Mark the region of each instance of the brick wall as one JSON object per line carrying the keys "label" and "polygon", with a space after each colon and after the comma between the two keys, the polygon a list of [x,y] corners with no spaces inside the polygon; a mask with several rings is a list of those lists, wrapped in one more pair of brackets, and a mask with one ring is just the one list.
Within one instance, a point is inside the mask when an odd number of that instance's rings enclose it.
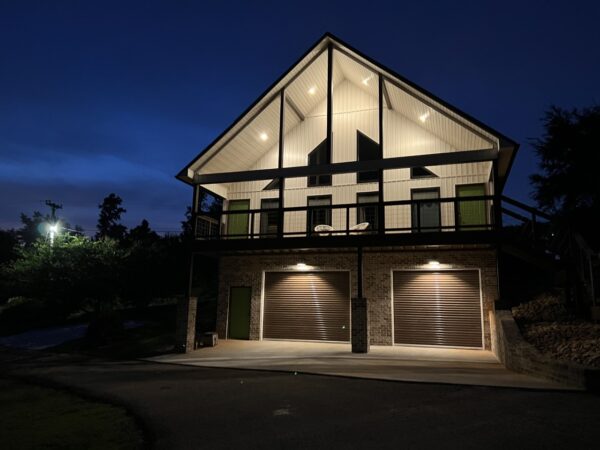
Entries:
{"label": "brick wall", "polygon": [[[489,312],[493,310],[497,295],[496,251],[489,248],[452,248],[454,249],[418,250],[400,250],[392,252],[376,252],[365,249],[363,256],[363,295],[367,300],[368,307],[370,344],[379,345],[392,345],[391,276],[391,271],[395,270],[424,268],[428,261],[433,260],[439,261],[442,268],[481,268],[485,346],[486,350],[491,348],[489,318]],[[357,252],[339,253],[293,253],[273,255],[250,255],[221,257],[219,276],[219,296],[217,312],[217,329],[220,338],[226,338],[229,288],[233,286],[252,286],[250,333],[250,339],[260,339],[261,293],[263,282],[263,271],[273,271],[292,270],[299,261],[320,270],[349,270],[351,275],[351,297],[357,297],[356,274]]]}

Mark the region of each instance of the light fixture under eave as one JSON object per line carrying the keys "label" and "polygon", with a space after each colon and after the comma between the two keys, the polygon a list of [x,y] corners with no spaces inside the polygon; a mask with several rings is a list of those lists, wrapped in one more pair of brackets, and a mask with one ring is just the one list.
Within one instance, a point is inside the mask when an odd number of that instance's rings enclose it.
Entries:
{"label": "light fixture under eave", "polygon": [[309,95],[315,95],[316,91],[316,86],[313,86],[309,88],[307,92],[308,92]]}
{"label": "light fixture under eave", "polygon": [[439,262],[434,260],[430,260],[429,262],[428,260],[428,266],[431,268],[438,268],[440,267],[440,263]]}
{"label": "light fixture under eave", "polygon": [[266,132],[262,132],[259,134],[259,138],[263,141],[264,141],[268,140],[268,136]]}
{"label": "light fixture under eave", "polygon": [[366,86],[370,86],[369,85],[370,80],[375,76],[372,74],[369,75],[369,76],[363,79],[362,80],[362,84]]}
{"label": "light fixture under eave", "polygon": [[419,120],[424,123],[429,117],[431,112],[427,111],[426,112],[422,114],[419,116]]}
{"label": "light fixture under eave", "polygon": [[308,266],[304,263],[300,263],[302,262],[296,264],[296,269],[300,271],[304,271],[308,270]]}

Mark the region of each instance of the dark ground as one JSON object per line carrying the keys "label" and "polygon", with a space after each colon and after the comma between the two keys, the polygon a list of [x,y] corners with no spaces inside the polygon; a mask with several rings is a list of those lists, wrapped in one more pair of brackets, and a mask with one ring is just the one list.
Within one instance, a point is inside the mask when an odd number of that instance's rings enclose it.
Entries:
{"label": "dark ground", "polygon": [[293,374],[189,367],[140,362],[113,362],[61,355],[16,357],[3,353],[0,363],[14,373],[63,384],[123,404],[138,415],[151,431],[154,447],[167,449],[272,448],[296,449],[319,448],[404,448],[519,449],[523,448],[566,449],[598,449],[598,425],[600,421],[600,397],[592,394],[373,381]]}

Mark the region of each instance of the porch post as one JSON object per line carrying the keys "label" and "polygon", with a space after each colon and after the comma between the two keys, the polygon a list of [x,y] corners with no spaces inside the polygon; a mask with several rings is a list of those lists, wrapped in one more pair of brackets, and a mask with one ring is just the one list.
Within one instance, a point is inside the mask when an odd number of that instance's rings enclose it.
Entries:
{"label": "porch post", "polygon": [[[285,119],[285,90],[282,88],[280,95],[279,139],[278,158],[278,168],[282,170],[284,162],[284,141]],[[285,178],[281,177],[279,180],[279,187],[278,220],[277,237],[282,239],[284,231],[284,198]]]}
{"label": "porch post", "polygon": [[367,300],[363,295],[363,250],[361,246],[357,250],[357,297],[353,297],[351,301],[351,347],[353,353],[368,353],[370,347],[369,338],[369,334],[368,307]]}
{"label": "porch post", "polygon": [[194,263],[194,254],[190,254],[190,261],[189,280],[188,284],[187,295],[178,302],[176,318],[176,350],[182,353],[187,353],[195,349],[196,339],[196,325],[197,303],[197,297],[192,296],[193,275]]}
{"label": "porch post", "polygon": [[[384,173],[383,169],[378,169],[378,190],[379,200],[378,211],[378,230],[379,235],[385,234],[385,217],[384,194]],[[384,80],[380,72],[378,79],[378,111],[380,158],[383,159],[384,138],[383,133],[383,102]]]}

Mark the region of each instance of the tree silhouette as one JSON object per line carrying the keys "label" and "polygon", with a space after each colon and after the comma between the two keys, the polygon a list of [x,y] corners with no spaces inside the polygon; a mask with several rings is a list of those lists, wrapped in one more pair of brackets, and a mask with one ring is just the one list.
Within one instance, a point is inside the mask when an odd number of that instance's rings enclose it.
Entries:
{"label": "tree silhouette", "polygon": [[598,246],[597,230],[600,226],[600,183],[597,177],[597,171],[600,166],[600,107],[568,110],[552,106],[546,113],[543,120],[546,134],[532,143],[540,162],[541,172],[530,177],[534,189],[533,197],[540,207],[555,214],[581,232],[592,245]]}
{"label": "tree silhouette", "polygon": [[107,196],[99,206],[100,211],[97,226],[96,238],[111,238],[121,241],[125,236],[127,229],[125,226],[120,223],[121,215],[127,211],[121,206],[122,202],[121,198],[115,194],[112,193]]}

